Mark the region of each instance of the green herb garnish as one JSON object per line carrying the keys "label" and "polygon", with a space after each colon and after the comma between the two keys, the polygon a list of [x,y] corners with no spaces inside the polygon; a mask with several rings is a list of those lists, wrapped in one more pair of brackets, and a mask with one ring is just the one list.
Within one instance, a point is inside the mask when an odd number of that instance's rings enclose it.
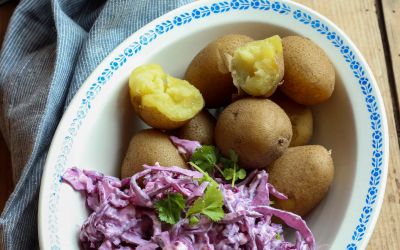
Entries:
{"label": "green herb garnish", "polygon": [[[233,187],[236,181],[240,179],[241,180],[246,177],[246,171],[238,166],[239,157],[233,150],[229,150],[229,158],[225,158],[221,156],[218,150],[215,146],[204,145],[203,147],[197,148],[193,154],[189,163],[194,168],[200,172],[205,173],[211,173],[216,170],[223,176],[225,180],[231,180],[232,186]],[[224,167],[222,171],[219,165],[221,165]],[[195,168],[193,164],[196,166]]]}
{"label": "green herb garnish", "polygon": [[[233,187],[236,181],[244,179],[246,176],[246,171],[238,166],[239,156],[232,150],[229,151],[229,158],[225,158],[221,156],[217,148],[213,146],[203,146],[195,150],[189,163],[193,168],[203,174],[202,178],[197,181],[201,182],[209,182],[209,183],[203,196],[196,199],[186,212],[186,216],[189,220],[189,225],[194,225],[199,223],[199,216],[203,215],[207,217],[212,221],[220,221],[224,216],[223,203],[223,194],[219,189],[219,185],[209,174],[216,170],[227,180],[231,180],[232,186]],[[158,213],[158,216],[161,221],[174,225],[180,220],[181,216],[185,209],[186,205],[186,200],[180,193],[174,193],[166,195],[166,198],[159,200],[155,203],[155,207]],[[219,167],[223,165],[223,170]]]}
{"label": "green herb garnish", "polygon": [[216,147],[205,145],[201,147],[196,149],[191,158],[190,161],[197,165],[200,168],[206,172],[210,173],[215,167],[216,164],[218,163],[219,153]]}
{"label": "green herb garnish", "polygon": [[221,157],[221,163],[222,163],[224,167],[223,171],[223,175],[226,180],[231,180],[232,186],[233,188],[235,183],[235,182],[240,179],[241,180],[245,178],[246,176],[246,171],[239,166],[238,163],[239,157],[232,149],[230,150],[229,151],[229,159]]}
{"label": "green herb garnish", "polygon": [[184,211],[186,201],[182,194],[176,193],[172,194],[168,194],[166,198],[158,200],[159,201],[155,202],[155,207],[158,213],[158,216],[160,220],[170,224],[175,224],[180,220],[183,209]]}
{"label": "green herb garnish", "polygon": [[200,222],[199,221],[198,217],[197,217],[193,215],[189,217],[189,224],[192,225],[196,225]]}
{"label": "green herb garnish", "polygon": [[204,175],[203,176],[200,180],[199,179],[200,183],[201,183],[205,181],[209,182],[211,186],[213,186],[218,187],[218,183],[203,170],[198,166],[192,162],[189,162],[189,166],[190,165],[195,169]]}
{"label": "green herb garnish", "polygon": [[206,216],[213,221],[217,221],[221,220],[224,216],[223,204],[223,197],[222,193],[217,186],[211,185],[207,187],[207,188],[203,197],[198,198],[189,209],[186,215],[188,217],[197,214],[201,214]]}

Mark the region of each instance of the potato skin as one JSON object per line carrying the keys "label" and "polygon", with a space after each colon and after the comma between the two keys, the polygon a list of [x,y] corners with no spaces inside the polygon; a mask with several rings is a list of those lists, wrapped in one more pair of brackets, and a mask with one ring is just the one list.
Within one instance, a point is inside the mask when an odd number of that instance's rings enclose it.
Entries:
{"label": "potato skin", "polygon": [[282,109],[275,103],[267,99],[245,98],[247,99],[241,99],[229,105],[220,115],[217,121],[215,132],[215,140],[216,144],[221,151],[223,155],[227,156],[231,148],[239,155],[239,162],[240,166],[250,169],[263,168],[267,166],[279,157],[280,157],[289,145],[292,135],[292,129],[290,121],[288,117]]}
{"label": "potato skin", "polygon": [[288,148],[283,155],[268,167],[269,173],[269,181],[278,191],[287,195],[289,200],[277,200],[276,205],[278,208],[293,212],[301,216],[303,216],[310,212],[324,197],[328,190],[332,182],[334,174],[334,166],[332,158],[329,152],[322,146],[316,145],[303,146]]}
{"label": "potato skin", "polygon": [[199,113],[192,119],[177,131],[177,136],[180,138],[189,140],[198,141],[203,145],[212,145],[214,141],[214,131],[216,120],[207,110],[204,110]]}
{"label": "potato skin", "polygon": [[203,96],[206,108],[216,108],[224,106],[230,103],[232,96],[237,90],[233,84],[233,80],[228,68],[228,60],[225,55],[227,54],[232,56],[235,50],[248,42],[253,41],[253,39],[247,36],[239,34],[229,34],[221,37],[210,43],[195,56],[188,67],[185,74],[185,79],[199,89]]}
{"label": "potato skin", "polygon": [[331,62],[323,50],[310,40],[306,38],[297,36],[289,36],[282,39],[283,45],[285,72],[284,81],[280,88],[288,97],[300,104],[307,105],[314,105],[325,101],[330,98],[333,92],[335,83],[335,71]]}
{"label": "potato skin", "polygon": [[130,143],[121,167],[121,178],[125,178],[143,170],[143,164],[154,165],[156,161],[162,166],[178,166],[183,168],[187,168],[186,164],[171,141],[167,135],[155,129],[147,129],[141,131],[133,136]]}
{"label": "potato skin", "polygon": [[282,94],[278,93],[272,97],[272,100],[276,102],[285,112],[288,116],[291,122],[293,134],[291,142],[289,146],[290,147],[307,145],[311,138],[313,133],[313,117],[311,109],[309,107],[301,105],[291,100]]}
{"label": "potato skin", "polygon": [[174,121],[165,116],[164,114],[159,111],[155,108],[151,107],[145,107],[138,104],[138,102],[134,102],[133,105],[135,111],[142,119],[144,121],[150,126],[154,128],[161,129],[175,129],[181,127],[188,122],[189,122],[189,120],[183,121]]}

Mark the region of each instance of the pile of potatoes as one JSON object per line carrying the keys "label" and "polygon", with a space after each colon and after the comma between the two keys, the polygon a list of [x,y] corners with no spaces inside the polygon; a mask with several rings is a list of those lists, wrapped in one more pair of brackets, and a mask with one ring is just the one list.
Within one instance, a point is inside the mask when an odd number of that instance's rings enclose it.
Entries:
{"label": "pile of potatoes", "polygon": [[[266,39],[256,41],[250,37],[239,34],[230,34],[216,39],[210,43],[195,56],[187,69],[183,80],[168,75],[160,65],[146,65],[136,68],[132,73],[129,80],[131,102],[138,115],[152,128],[141,131],[133,136],[121,168],[121,177],[128,177],[143,169],[142,165],[159,163],[163,166],[179,166],[187,169],[187,164],[170,140],[168,135],[174,135],[184,139],[195,140],[205,145],[216,145],[223,155],[228,156],[229,150],[234,150],[239,156],[239,165],[250,171],[254,169],[266,169],[269,174],[269,181],[281,192],[288,196],[288,200],[276,200],[275,206],[304,216],[315,207],[325,196],[333,180],[334,166],[330,151],[319,145],[308,145],[313,133],[313,118],[310,106],[323,102],[330,98],[333,92],[335,83],[335,73],[333,65],[322,49],[309,39],[297,36],[280,37],[276,35]],[[217,118],[211,115],[208,109],[223,109]]]}

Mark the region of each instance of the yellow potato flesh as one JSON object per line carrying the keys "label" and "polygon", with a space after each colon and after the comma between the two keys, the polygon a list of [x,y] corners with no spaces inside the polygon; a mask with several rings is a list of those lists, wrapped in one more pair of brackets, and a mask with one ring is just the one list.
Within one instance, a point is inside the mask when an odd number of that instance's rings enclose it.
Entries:
{"label": "yellow potato flesh", "polygon": [[141,100],[139,105],[145,108],[154,108],[164,115],[169,119],[173,121],[184,121],[190,119],[202,109],[204,105],[204,101],[201,94],[197,88],[196,88],[187,81],[175,78],[166,74],[160,65],[151,64],[138,67],[132,73],[129,80],[130,95],[133,103],[138,100]]}
{"label": "yellow potato flesh", "polygon": [[254,96],[262,96],[268,94],[271,90],[275,89],[278,83],[282,80],[283,74],[283,64],[279,61],[283,62],[283,52],[281,38],[276,35],[264,40],[249,42],[245,46],[238,48],[235,52],[231,62],[231,70],[235,85],[243,90],[248,94]]}

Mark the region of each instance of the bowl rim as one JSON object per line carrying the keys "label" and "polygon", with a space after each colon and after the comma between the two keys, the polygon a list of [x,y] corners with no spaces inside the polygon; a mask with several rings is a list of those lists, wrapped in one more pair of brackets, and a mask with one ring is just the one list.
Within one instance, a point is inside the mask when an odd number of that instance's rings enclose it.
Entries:
{"label": "bowl rim", "polygon": [[[243,4],[247,4],[248,8],[243,10],[254,8],[253,3],[258,3],[269,4],[270,9],[277,12],[284,11],[280,14],[293,14],[300,9],[299,15],[305,14],[305,18],[313,16],[322,23],[332,28],[335,33],[345,41],[349,48],[353,51],[356,58],[365,69],[367,79],[371,85],[378,107],[377,111],[380,116],[381,127],[383,143],[381,149],[383,153],[381,167],[380,181],[378,185],[377,199],[374,203],[375,211],[373,211],[369,220],[369,227],[364,229],[365,233],[358,241],[353,239],[354,243],[350,243],[346,249],[357,249],[357,245],[361,241],[360,249],[364,249],[368,243],[371,236],[379,215],[383,201],[387,178],[389,157],[389,150],[388,127],[385,108],[380,90],[372,71],[361,53],[349,37],[335,24],[323,15],[312,9],[299,3],[288,0],[204,0],[190,3],[175,9],[157,18],[144,26],[129,36],[109,53],[98,65],[83,83],[69,104],[60,121],[52,140],[45,162],[40,190],[38,214],[38,227],[39,245],[43,249],[47,241],[43,236],[47,235],[45,228],[46,227],[44,218],[48,216],[48,208],[49,204],[45,203],[47,197],[43,197],[51,192],[46,191],[46,179],[50,178],[56,161],[56,155],[61,151],[60,146],[65,138],[65,133],[68,129],[69,124],[79,107],[83,105],[82,102],[85,98],[89,88],[92,83],[92,79],[96,79],[106,65],[110,65],[113,61],[115,55],[120,51],[124,51],[133,40],[138,40],[145,36],[150,30],[154,32],[153,28],[162,21],[170,20],[180,14],[185,10],[189,12],[193,11],[196,7],[211,6],[214,4],[227,4],[233,8],[234,4],[238,4],[239,8]],[[152,40],[146,42],[140,41],[143,46],[150,44]],[[151,39],[148,36],[144,38]],[[307,24],[311,23],[306,20]]]}

